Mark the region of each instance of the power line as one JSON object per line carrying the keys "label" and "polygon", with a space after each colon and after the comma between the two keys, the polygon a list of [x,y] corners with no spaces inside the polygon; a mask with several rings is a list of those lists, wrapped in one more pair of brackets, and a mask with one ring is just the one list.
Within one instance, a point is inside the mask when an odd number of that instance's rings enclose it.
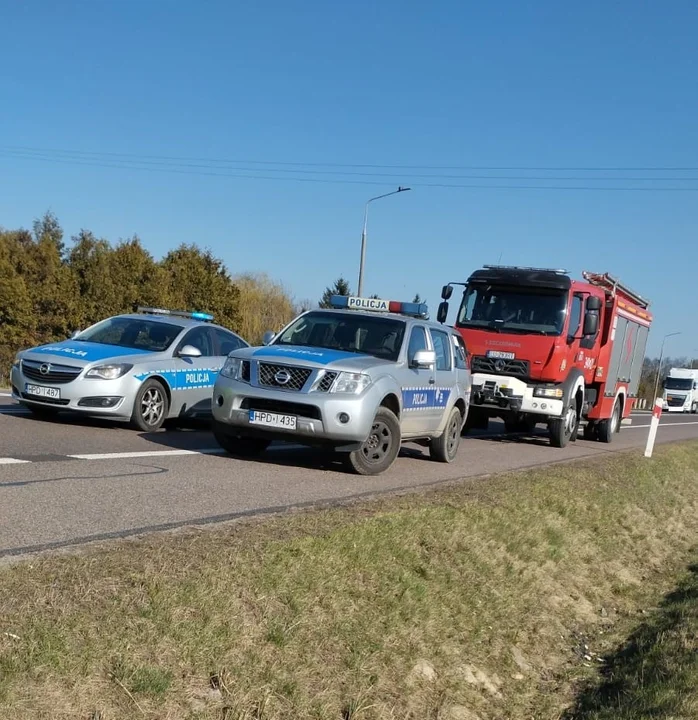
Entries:
{"label": "power line", "polygon": [[[66,157],[52,157],[28,154],[24,155],[0,150],[0,158],[25,160],[102,168],[132,170],[173,174],[273,181],[301,182],[323,184],[351,184],[367,186],[392,186],[392,182],[385,181],[357,180],[338,178],[329,178],[278,176],[249,173],[227,172],[218,172],[188,169],[182,169],[176,166],[150,167],[126,162],[104,162],[87,158],[83,160]],[[414,187],[452,189],[513,190],[595,191],[683,192],[698,192],[698,187],[655,187],[559,185],[466,184],[435,182],[410,183]],[[493,176],[485,178],[496,182],[499,178]],[[535,178],[535,180],[545,182],[549,178]],[[267,168],[266,172],[279,172],[276,170]],[[613,182],[615,178],[604,178],[609,182]],[[572,178],[582,181],[586,178]]]}
{"label": "power line", "polygon": [[59,153],[94,157],[129,158],[169,161],[201,162],[223,164],[274,165],[292,167],[319,167],[413,170],[530,171],[551,172],[555,171],[582,172],[598,171],[617,172],[677,172],[698,171],[698,166],[588,166],[584,167],[560,166],[495,166],[473,165],[420,165],[398,164],[362,164],[296,161],[274,161],[268,160],[207,158],[180,156],[154,155],[41,148],[27,146],[0,146],[0,150],[15,151],[30,151],[44,153]]}
{"label": "power line", "polygon": [[[496,180],[559,181],[603,181],[666,182],[698,182],[698,177],[672,177],[602,176],[544,176],[498,175],[428,174],[410,173],[409,177],[414,178],[438,180],[443,179]],[[341,175],[372,178],[376,177],[391,178],[399,177],[397,173],[372,172],[362,172],[342,170],[316,170],[294,169],[284,168],[266,168],[267,172],[309,175]],[[179,167],[197,169],[231,169],[237,171],[259,173],[259,168],[242,166],[224,167],[200,163],[185,163],[179,162],[173,165],[170,161],[142,159],[121,161],[135,164],[149,166]],[[54,157],[50,152],[6,150],[0,150],[12,156],[27,159],[74,159],[80,161],[97,161],[101,158],[74,155],[69,151],[57,151]]]}

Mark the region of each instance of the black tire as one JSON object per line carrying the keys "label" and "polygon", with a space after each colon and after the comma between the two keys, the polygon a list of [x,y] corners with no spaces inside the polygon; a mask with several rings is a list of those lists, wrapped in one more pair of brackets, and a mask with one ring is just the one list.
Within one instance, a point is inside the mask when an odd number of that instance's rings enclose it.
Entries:
{"label": "black tire", "polygon": [[27,404],[26,406],[37,418],[45,420],[51,420],[56,418],[59,411],[55,408],[35,405]]}
{"label": "black tire", "polygon": [[598,431],[597,424],[592,421],[588,421],[584,427],[583,434],[584,439],[589,441],[593,441],[598,439]]}
{"label": "black tire", "polygon": [[516,415],[509,415],[504,418],[505,429],[507,433],[516,433],[521,431],[521,422],[520,418]]}
{"label": "black tire", "polygon": [[614,405],[612,413],[610,418],[599,421],[598,426],[598,439],[602,442],[611,444],[614,434],[620,431],[620,419],[621,407],[618,398]]}
{"label": "black tire", "polygon": [[401,445],[401,431],[399,421],[393,412],[385,407],[380,407],[377,412],[369,435],[358,450],[348,453],[348,463],[354,472],[361,475],[377,475],[387,470],[394,462],[399,452]]}
{"label": "black tire", "polygon": [[466,418],[461,431],[461,435],[465,436],[474,429],[481,429],[486,430],[489,423],[489,417],[478,408],[470,405]]}
{"label": "black tire", "polygon": [[438,437],[433,439],[430,444],[430,457],[439,462],[449,463],[453,461],[457,454],[459,446],[463,421],[463,417],[461,412],[458,407],[454,407],[449,416],[444,432]]}
{"label": "black tire", "polygon": [[131,421],[136,428],[145,432],[154,432],[158,430],[167,418],[169,411],[169,402],[167,393],[164,386],[159,380],[149,379],[142,384],[135,398]]}
{"label": "black tire", "polygon": [[229,454],[242,458],[252,458],[260,455],[270,446],[270,441],[265,439],[248,437],[231,434],[222,429],[218,423],[214,423],[213,428],[213,434],[218,444]]}
{"label": "black tire", "polygon": [[565,414],[562,418],[553,418],[548,421],[548,428],[551,445],[557,448],[563,448],[570,442],[576,441],[579,424],[579,419],[577,415],[577,408],[575,400],[573,398],[568,405]]}
{"label": "black tire", "polygon": [[694,414],[698,413],[698,402],[694,402],[691,407],[691,414]]}

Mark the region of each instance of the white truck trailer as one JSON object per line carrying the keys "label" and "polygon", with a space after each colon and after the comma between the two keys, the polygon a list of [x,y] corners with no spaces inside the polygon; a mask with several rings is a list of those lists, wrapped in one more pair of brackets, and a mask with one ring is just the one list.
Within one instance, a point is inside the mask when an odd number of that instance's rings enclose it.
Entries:
{"label": "white truck trailer", "polygon": [[663,383],[663,411],[669,412],[698,413],[698,369],[682,368],[671,368]]}

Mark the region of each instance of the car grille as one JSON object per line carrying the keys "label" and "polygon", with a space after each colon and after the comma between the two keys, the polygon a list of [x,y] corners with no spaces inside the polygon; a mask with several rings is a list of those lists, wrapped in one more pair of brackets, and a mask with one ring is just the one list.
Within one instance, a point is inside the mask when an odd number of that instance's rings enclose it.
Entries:
{"label": "car grille", "polygon": [[669,396],[667,399],[667,404],[671,407],[682,407],[685,402],[685,398],[676,396]]}
{"label": "car grille", "polygon": [[[258,368],[258,381],[261,386],[273,387],[293,391],[299,391],[303,388],[311,373],[311,369],[291,366],[272,364],[260,362]],[[287,382],[278,382],[277,375],[285,372],[289,378]]]}
{"label": "car grille", "polygon": [[274,400],[263,398],[244,398],[241,402],[240,406],[242,409],[281,413],[316,419],[321,420],[321,415],[319,408],[313,405]]}
{"label": "car grille", "polygon": [[500,360],[493,358],[489,358],[482,356],[473,356],[471,366],[471,372],[476,373],[484,373],[502,375],[506,375],[525,378],[530,376],[530,365],[528,361],[524,360]]}
{"label": "car grille", "polygon": [[69,404],[70,400],[68,399],[59,399],[43,397],[38,397],[34,395],[30,395],[26,393],[21,393],[21,397],[26,400],[31,401],[38,402],[44,404],[49,404],[54,405],[65,406]]}
{"label": "car grille", "polygon": [[322,392],[328,392],[330,389],[338,373],[330,371],[326,371],[317,386],[317,391]]}
{"label": "car grille", "polygon": [[[83,368],[81,367],[24,359],[21,364],[22,373],[29,379],[41,382],[55,384],[64,384],[73,381],[81,372]],[[47,367],[49,371],[42,373],[40,368]]]}

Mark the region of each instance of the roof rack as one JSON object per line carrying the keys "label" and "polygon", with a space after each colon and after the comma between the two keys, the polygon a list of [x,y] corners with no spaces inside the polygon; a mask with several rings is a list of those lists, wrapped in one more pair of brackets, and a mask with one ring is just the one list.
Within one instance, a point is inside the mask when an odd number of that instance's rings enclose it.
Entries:
{"label": "roof rack", "polygon": [[147,314],[173,316],[199,320],[207,322],[211,322],[214,320],[214,316],[210,314],[201,312],[189,312],[149,307],[138,306],[137,312]]}
{"label": "roof rack", "polygon": [[647,309],[651,302],[635,292],[608,273],[595,273],[583,270],[582,275],[586,281],[593,285],[603,288],[608,291],[614,296],[618,292],[622,293],[625,297],[638,305],[643,309]]}
{"label": "roof rack", "polygon": [[485,264],[487,265],[482,266],[486,269],[507,269],[514,270],[529,271],[550,272],[560,274],[568,274],[568,270],[564,269],[542,268],[535,267],[515,266]]}

